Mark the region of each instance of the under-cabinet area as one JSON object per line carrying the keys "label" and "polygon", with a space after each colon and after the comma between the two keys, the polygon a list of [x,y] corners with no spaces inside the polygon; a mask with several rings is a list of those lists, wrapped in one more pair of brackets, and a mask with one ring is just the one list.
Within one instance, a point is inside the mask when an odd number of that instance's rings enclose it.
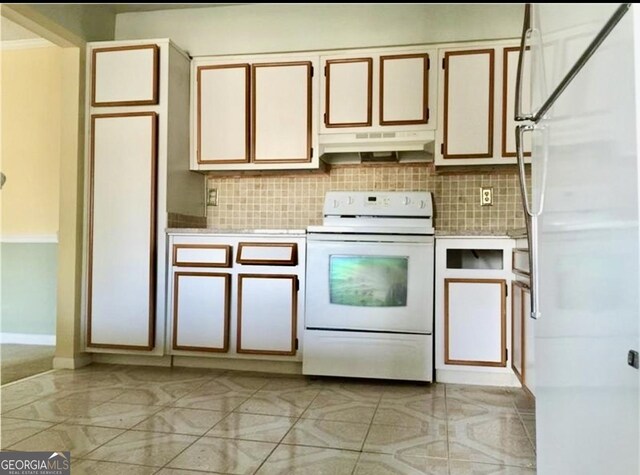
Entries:
{"label": "under-cabinet area", "polygon": [[166,350],[168,354],[226,358],[244,358],[298,361],[300,357],[299,349],[304,319],[306,241],[304,233],[280,235],[257,234],[185,234],[177,230],[169,234],[170,269],[167,280],[168,336]]}

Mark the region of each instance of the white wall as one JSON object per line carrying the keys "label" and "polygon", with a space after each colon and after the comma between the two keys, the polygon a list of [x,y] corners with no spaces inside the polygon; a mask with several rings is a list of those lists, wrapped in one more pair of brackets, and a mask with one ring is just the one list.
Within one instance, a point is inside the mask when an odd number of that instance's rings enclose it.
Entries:
{"label": "white wall", "polygon": [[316,50],[415,44],[520,37],[524,11],[523,4],[323,4],[254,4],[117,14],[115,39],[169,38],[193,56]]}

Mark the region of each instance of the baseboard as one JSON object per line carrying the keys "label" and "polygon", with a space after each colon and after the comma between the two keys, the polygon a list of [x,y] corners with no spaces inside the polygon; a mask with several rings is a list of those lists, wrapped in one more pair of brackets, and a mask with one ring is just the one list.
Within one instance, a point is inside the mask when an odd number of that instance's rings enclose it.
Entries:
{"label": "baseboard", "polygon": [[436,369],[436,382],[441,383],[479,385],[513,387],[522,387],[514,373],[505,372],[505,373],[474,371],[465,371],[441,369]]}
{"label": "baseboard", "polygon": [[302,362],[296,361],[282,361],[218,358],[195,357],[185,356],[173,356],[173,367],[180,367],[205,368],[243,371],[264,372],[270,373],[293,374],[298,375],[302,374]]}
{"label": "baseboard", "polygon": [[171,356],[167,355],[163,356],[156,356],[138,355],[120,354],[92,353],[92,359],[94,363],[114,364],[148,366],[153,366],[168,367],[172,366],[171,361]]}
{"label": "baseboard", "polygon": [[55,346],[56,342],[56,336],[54,335],[33,334],[11,333],[0,333],[0,343],[5,344],[15,344],[38,345]]}
{"label": "baseboard", "polygon": [[93,359],[91,355],[86,353],[84,353],[74,357],[54,357],[53,362],[53,369],[76,369],[81,367],[86,366],[92,363]]}

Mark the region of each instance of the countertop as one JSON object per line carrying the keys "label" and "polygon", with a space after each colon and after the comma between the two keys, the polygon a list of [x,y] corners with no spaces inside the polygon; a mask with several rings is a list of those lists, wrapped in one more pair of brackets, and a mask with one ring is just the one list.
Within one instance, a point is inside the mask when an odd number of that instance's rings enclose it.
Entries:
{"label": "countertop", "polygon": [[[306,235],[306,230],[298,228],[294,229],[255,229],[251,228],[239,229],[203,228],[167,228],[166,232],[171,235],[180,234],[211,234],[215,235],[224,234],[257,234],[284,235]],[[490,230],[468,229],[440,230],[436,230],[435,236],[440,238],[465,237],[509,238],[516,239],[526,237],[526,228],[518,228],[507,230]]]}
{"label": "countertop", "polygon": [[436,230],[435,236],[440,238],[447,237],[482,237],[505,238],[511,237],[508,230],[490,230],[468,229],[455,229],[453,230]]}
{"label": "countertop", "polygon": [[285,235],[306,235],[306,229],[231,229],[209,228],[167,228],[167,234],[244,234],[262,234]]}

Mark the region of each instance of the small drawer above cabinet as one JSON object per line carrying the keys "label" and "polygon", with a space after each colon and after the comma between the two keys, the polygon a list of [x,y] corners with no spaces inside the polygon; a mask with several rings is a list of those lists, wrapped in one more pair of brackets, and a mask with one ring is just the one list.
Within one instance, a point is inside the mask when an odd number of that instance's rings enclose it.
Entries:
{"label": "small drawer above cabinet", "polygon": [[528,249],[518,248],[513,249],[512,269],[514,273],[524,276],[529,277],[530,273],[529,264],[529,253]]}
{"label": "small drawer above cabinet", "polygon": [[173,244],[173,265],[179,267],[222,267],[227,268],[232,266],[232,246],[219,244]]}
{"label": "small drawer above cabinet", "polygon": [[298,263],[298,249],[296,243],[288,243],[284,242],[280,243],[264,242],[239,242],[236,262],[240,264],[251,265],[267,265],[296,266]]}

